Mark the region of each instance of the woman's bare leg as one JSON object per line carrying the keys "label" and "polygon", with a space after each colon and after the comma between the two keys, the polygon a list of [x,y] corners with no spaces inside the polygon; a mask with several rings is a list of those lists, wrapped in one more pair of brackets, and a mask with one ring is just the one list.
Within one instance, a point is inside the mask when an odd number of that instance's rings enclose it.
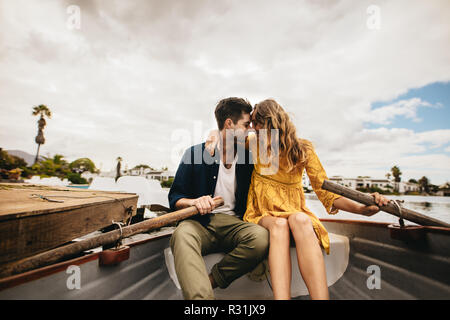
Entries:
{"label": "woman's bare leg", "polygon": [[266,216],[260,219],[259,224],[269,230],[270,239],[269,254],[268,259],[274,299],[279,300],[289,300],[291,297],[290,293],[291,275],[290,243],[290,234],[288,222],[286,218],[279,218],[271,216]]}
{"label": "woman's bare leg", "polygon": [[328,287],[327,285],[325,264],[321,248],[319,244],[310,219],[306,214],[300,212],[289,216],[288,220],[290,229],[292,232],[295,240],[298,263],[301,274],[309,291],[311,299],[320,299],[325,300],[329,299]]}

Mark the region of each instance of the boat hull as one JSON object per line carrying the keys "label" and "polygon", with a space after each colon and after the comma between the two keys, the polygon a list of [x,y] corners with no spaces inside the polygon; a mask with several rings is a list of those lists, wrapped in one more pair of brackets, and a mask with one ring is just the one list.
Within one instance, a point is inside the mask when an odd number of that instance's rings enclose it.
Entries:
{"label": "boat hull", "polygon": [[[406,238],[402,240],[391,236],[391,228],[385,223],[342,220],[325,220],[321,220],[329,232],[347,238],[349,242],[349,252],[347,264],[344,271],[329,287],[330,299],[450,299],[450,228],[424,227],[423,235],[417,239]],[[161,300],[184,299],[175,277],[170,271],[170,262],[167,258],[171,230],[156,235],[140,234],[126,240],[125,244],[130,247],[130,256],[128,260],[112,266],[100,266],[99,261],[99,252],[91,253],[81,257],[0,280],[0,299],[152,299]],[[270,278],[259,282],[247,279],[245,274],[226,289],[214,289],[218,299],[271,299]],[[303,291],[298,294],[298,278],[293,286],[293,297],[299,299],[309,299],[307,292]],[[265,287],[264,295],[254,296],[255,288]],[[204,260],[211,264],[221,256],[212,257],[206,256]],[[75,280],[77,270],[79,270],[79,289]],[[247,281],[245,286],[236,285],[240,281]],[[293,263],[293,270],[299,269]]]}
{"label": "boat hull", "polygon": [[[349,237],[350,247],[349,265],[342,278],[329,288],[330,298],[335,299],[436,299],[450,299],[450,229],[437,227],[422,227],[417,233],[423,233],[422,237],[415,239],[407,235],[406,229],[404,239],[392,238],[390,224],[382,223],[356,221],[322,220],[328,231]],[[378,287],[375,279],[377,270],[380,279]]]}

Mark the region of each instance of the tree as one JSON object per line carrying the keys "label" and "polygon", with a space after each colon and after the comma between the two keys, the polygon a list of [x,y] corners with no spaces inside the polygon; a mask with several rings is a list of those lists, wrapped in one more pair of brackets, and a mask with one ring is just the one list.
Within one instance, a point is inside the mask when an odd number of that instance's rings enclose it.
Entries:
{"label": "tree", "polygon": [[427,177],[423,176],[423,177],[419,179],[418,184],[419,182],[421,192],[426,191],[424,192],[429,193],[429,181]]}
{"label": "tree", "polygon": [[118,179],[121,175],[120,171],[121,169],[121,163],[122,159],[123,158],[119,157],[115,160],[117,160],[116,173],[115,181],[119,180]]}
{"label": "tree", "polygon": [[24,159],[13,155],[11,155],[6,151],[1,148],[0,149],[0,168],[3,169],[10,170],[18,168],[22,168],[23,169],[27,165]]}
{"label": "tree", "polygon": [[430,183],[429,186],[429,190],[434,193],[437,193],[439,190],[439,186],[435,185]]}
{"label": "tree", "polygon": [[407,182],[418,184],[418,181],[414,179],[409,179],[409,181]]}
{"label": "tree", "polygon": [[88,171],[92,173],[94,173],[98,172],[98,171],[93,161],[88,158],[81,158],[74,161],[69,164],[69,168],[74,172],[81,173]]}
{"label": "tree", "polygon": [[402,173],[399,168],[398,166],[393,166],[391,169],[392,175],[394,178],[394,190],[398,192],[399,190],[399,184],[397,184],[401,181],[401,177],[400,177]]}
{"label": "tree", "polygon": [[27,164],[24,159],[10,154],[6,151],[0,148],[0,179],[17,179],[21,174],[26,177],[27,177],[30,171],[26,168]]}
{"label": "tree", "polygon": [[394,177],[394,181],[396,182],[400,182],[401,181],[401,177],[402,173],[400,170],[398,166],[394,166],[391,168],[392,176]]}
{"label": "tree", "polygon": [[137,165],[133,168],[130,170],[140,170],[141,168],[145,170],[146,169],[155,170],[154,168],[148,165],[142,164],[138,164],[140,165]]}
{"label": "tree", "polygon": [[57,165],[62,165],[67,164],[67,161],[63,159],[64,157],[64,156],[59,154],[55,154],[52,159],[53,163]]}
{"label": "tree", "polygon": [[390,179],[391,175],[391,173],[388,173],[385,175],[388,180]]}
{"label": "tree", "polygon": [[57,154],[52,157],[44,157],[44,159],[32,165],[32,169],[36,174],[48,176],[54,176],[64,178],[71,172],[68,162],[63,159],[64,155]]}
{"label": "tree", "polygon": [[86,179],[82,177],[81,176],[79,173],[74,173],[70,172],[72,173],[68,173],[67,178],[71,183],[76,184],[86,184],[88,183]]}
{"label": "tree", "polygon": [[160,183],[163,188],[170,188],[172,185],[174,180],[175,179],[171,177],[170,179],[169,177],[169,179],[165,181],[161,181]]}
{"label": "tree", "polygon": [[43,134],[43,130],[46,124],[46,120],[45,120],[44,116],[51,118],[51,112],[49,108],[45,105],[41,104],[42,105],[34,106],[33,109],[32,115],[35,116],[40,115],[40,119],[38,121],[38,133],[35,139],[35,141],[38,145],[38,147],[34,163],[38,163],[39,155],[40,145],[45,143],[45,139]]}

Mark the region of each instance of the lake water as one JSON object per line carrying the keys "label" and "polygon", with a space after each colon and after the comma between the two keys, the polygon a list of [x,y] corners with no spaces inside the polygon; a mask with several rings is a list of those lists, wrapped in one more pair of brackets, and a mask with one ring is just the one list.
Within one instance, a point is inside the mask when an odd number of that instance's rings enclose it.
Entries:
{"label": "lake water", "polygon": [[[404,200],[402,207],[412,210],[425,215],[445,222],[450,223],[450,197],[428,196],[395,196],[385,195],[387,199]],[[347,212],[341,210],[335,215],[328,215],[321,202],[317,200],[314,194],[305,194],[306,201],[306,205],[318,218],[337,219],[362,220],[367,221],[386,222],[398,224],[398,217],[392,215],[381,211],[370,217],[360,215]],[[405,224],[415,224],[413,223],[405,220]]]}
{"label": "lake water", "polygon": [[[445,222],[450,223],[450,197],[430,196],[402,196],[386,195],[387,199],[404,200],[402,207],[415,211],[422,214]],[[398,217],[382,211],[370,217],[351,213],[340,210],[336,215],[329,215],[314,193],[305,194],[306,205],[317,217],[327,219],[342,219],[366,221],[386,222],[398,224]],[[415,223],[404,220],[406,224],[414,225]],[[164,187],[164,190],[168,193],[169,189]]]}

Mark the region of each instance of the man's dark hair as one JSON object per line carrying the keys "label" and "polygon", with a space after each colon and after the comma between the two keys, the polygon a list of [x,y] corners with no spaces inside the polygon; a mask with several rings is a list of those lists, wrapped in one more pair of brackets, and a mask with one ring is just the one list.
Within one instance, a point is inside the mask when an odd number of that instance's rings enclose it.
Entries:
{"label": "man's dark hair", "polygon": [[242,117],[243,113],[247,113],[250,114],[252,110],[252,105],[246,100],[241,98],[233,97],[222,99],[217,105],[215,111],[215,115],[219,130],[223,130],[225,120],[229,118],[236,124]]}

